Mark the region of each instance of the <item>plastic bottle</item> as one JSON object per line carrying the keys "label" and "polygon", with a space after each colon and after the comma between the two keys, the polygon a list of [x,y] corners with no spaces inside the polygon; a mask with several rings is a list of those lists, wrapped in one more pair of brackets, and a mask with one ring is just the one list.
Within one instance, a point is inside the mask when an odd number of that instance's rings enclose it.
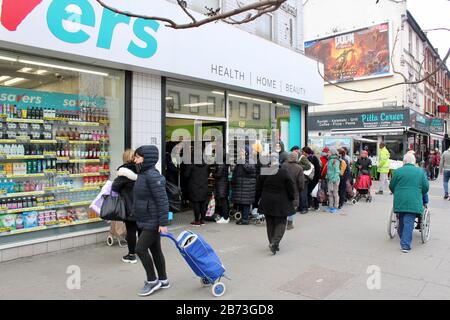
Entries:
{"label": "plastic bottle", "polygon": [[11,149],[10,145],[6,144],[4,147],[4,153],[7,155],[11,155]]}
{"label": "plastic bottle", "polygon": [[25,154],[25,149],[23,145],[19,145],[17,151],[17,155],[24,156]]}

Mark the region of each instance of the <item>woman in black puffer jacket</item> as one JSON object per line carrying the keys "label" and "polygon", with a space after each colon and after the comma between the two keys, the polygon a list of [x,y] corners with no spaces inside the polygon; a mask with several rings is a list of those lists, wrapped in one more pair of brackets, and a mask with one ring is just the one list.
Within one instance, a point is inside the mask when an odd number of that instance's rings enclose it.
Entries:
{"label": "woman in black puffer jacket", "polygon": [[[144,267],[147,274],[147,280],[139,294],[141,296],[146,296],[161,288],[168,288],[169,284],[166,273],[164,256],[161,249],[160,233],[167,233],[169,204],[165,186],[166,180],[155,167],[159,157],[158,147],[151,145],[139,147],[135,153],[135,162],[137,166],[139,174],[134,189],[134,200],[135,202],[134,211],[138,227],[143,230],[137,244],[136,251]],[[158,273],[157,279],[154,268],[155,266]],[[149,248],[152,255],[149,254]]]}
{"label": "woman in black puffer jacket", "polygon": [[215,167],[214,175],[213,175],[215,183],[214,184],[214,192],[215,202],[216,208],[220,208],[220,214],[221,218],[216,223],[229,223],[229,207],[228,200],[229,184],[228,180],[229,170],[229,166],[226,164],[216,164]]}
{"label": "woman in black puffer jacket", "polygon": [[136,252],[135,253],[137,239],[136,234],[137,232],[140,236],[141,231],[137,226],[134,214],[134,197],[133,195],[135,182],[138,176],[136,172],[136,166],[134,162],[134,150],[128,148],[123,154],[123,160],[124,164],[120,166],[117,172],[117,177],[113,182],[111,189],[115,192],[119,193],[123,198],[125,202],[126,214],[126,218],[125,222],[127,233],[128,254],[122,258],[122,261],[128,263],[137,263]]}
{"label": "woman in black puffer jacket", "polygon": [[193,207],[194,215],[194,220],[190,225],[197,226],[204,225],[205,211],[205,203],[208,198],[208,166],[202,163],[200,164],[187,164],[185,170],[184,175],[186,179],[189,190],[189,197]]}
{"label": "woman in black puffer jacket", "polygon": [[253,159],[248,159],[249,155],[249,148],[246,147],[240,151],[241,161],[245,160],[246,164],[238,164],[234,167],[232,182],[232,200],[233,204],[237,205],[238,209],[242,214],[242,219],[236,222],[237,224],[244,225],[248,225],[250,206],[254,203],[255,199],[256,175],[256,165],[248,161]]}

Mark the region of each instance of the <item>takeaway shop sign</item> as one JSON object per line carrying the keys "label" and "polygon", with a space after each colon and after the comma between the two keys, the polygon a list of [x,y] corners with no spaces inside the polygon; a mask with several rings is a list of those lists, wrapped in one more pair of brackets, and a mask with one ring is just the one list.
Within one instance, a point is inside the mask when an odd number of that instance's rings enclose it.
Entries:
{"label": "takeaway shop sign", "polygon": [[316,130],[314,131],[337,129],[353,129],[358,128],[365,129],[380,128],[409,126],[409,110],[400,110],[402,111],[382,112],[356,113],[352,114],[315,116],[310,116],[308,119],[308,126],[309,130]]}

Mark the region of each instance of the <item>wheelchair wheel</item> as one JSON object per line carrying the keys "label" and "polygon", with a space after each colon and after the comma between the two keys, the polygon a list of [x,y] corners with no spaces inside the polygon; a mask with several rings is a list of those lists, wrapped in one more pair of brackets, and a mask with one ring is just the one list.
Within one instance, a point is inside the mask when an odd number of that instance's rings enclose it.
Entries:
{"label": "wheelchair wheel", "polygon": [[423,244],[424,244],[429,241],[430,235],[430,213],[428,209],[425,209],[423,215],[420,227],[421,235],[421,239]]}
{"label": "wheelchair wheel", "polygon": [[398,216],[394,212],[392,207],[391,211],[388,224],[388,234],[391,239],[392,239],[396,236],[397,232],[398,224]]}
{"label": "wheelchair wheel", "polygon": [[109,235],[106,240],[108,246],[113,246],[114,242],[114,238],[113,237]]}

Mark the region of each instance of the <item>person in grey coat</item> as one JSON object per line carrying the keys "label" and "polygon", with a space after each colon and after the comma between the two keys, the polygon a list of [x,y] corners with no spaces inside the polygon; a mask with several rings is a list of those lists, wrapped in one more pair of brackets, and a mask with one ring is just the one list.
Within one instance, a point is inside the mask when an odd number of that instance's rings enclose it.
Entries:
{"label": "person in grey coat", "polygon": [[[299,205],[299,195],[301,191],[303,191],[305,184],[305,179],[303,169],[298,163],[298,154],[295,152],[291,152],[288,156],[287,161],[280,167],[286,169],[294,183],[294,189],[295,191],[293,204],[296,209]],[[292,215],[288,215],[287,230],[293,229],[293,222],[295,213],[295,209]]]}

